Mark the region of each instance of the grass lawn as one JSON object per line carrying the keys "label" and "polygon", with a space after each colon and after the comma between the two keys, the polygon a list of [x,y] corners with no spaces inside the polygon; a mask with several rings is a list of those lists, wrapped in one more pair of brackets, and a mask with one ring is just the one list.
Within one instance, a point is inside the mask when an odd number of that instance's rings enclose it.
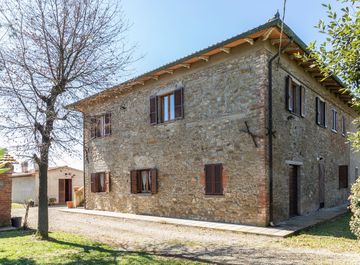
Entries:
{"label": "grass lawn", "polygon": [[348,213],[347,214],[325,223],[315,227],[309,229],[302,232],[298,235],[290,237],[282,241],[282,245],[283,244],[290,247],[306,247],[316,249],[322,248],[330,250],[336,252],[356,252],[360,253],[360,241],[356,240],[356,238],[351,232],[349,227],[349,223],[351,215],[352,214]]}
{"label": "grass lawn", "polygon": [[17,203],[12,203],[11,206],[12,209],[20,209],[18,208],[22,209],[25,207],[21,204]]}
{"label": "grass lawn", "polygon": [[50,233],[50,241],[45,241],[39,240],[34,236],[34,232],[18,230],[17,231],[3,232],[0,233],[0,265],[12,265],[19,264],[23,265],[48,264],[87,264],[91,265],[112,264],[175,264],[199,264],[182,259],[168,258],[158,256],[145,253],[120,251],[106,245],[96,243],[81,236],[59,232]]}

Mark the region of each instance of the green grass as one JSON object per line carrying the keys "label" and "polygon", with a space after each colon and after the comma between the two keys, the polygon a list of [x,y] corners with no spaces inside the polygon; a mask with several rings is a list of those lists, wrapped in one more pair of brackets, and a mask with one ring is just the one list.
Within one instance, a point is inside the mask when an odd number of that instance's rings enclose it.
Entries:
{"label": "green grass", "polygon": [[17,231],[3,232],[0,233],[0,264],[5,265],[12,265],[19,264],[24,265],[47,264],[84,264],[91,265],[114,264],[162,264],[166,265],[189,264],[199,264],[183,259],[167,258],[140,252],[127,252],[117,250],[109,246],[97,243],[77,235],[59,232],[50,233],[50,241],[39,240],[32,231],[15,230]]}
{"label": "green grass", "polygon": [[309,229],[302,232],[298,235],[288,238],[281,242],[283,244],[290,247],[306,247],[314,249],[318,249],[322,248],[330,250],[336,252],[356,252],[360,253],[360,242],[356,238],[351,232],[349,227],[349,223],[351,215],[352,214],[349,213],[330,221]]}
{"label": "green grass", "polygon": [[17,203],[12,203],[11,206],[12,209],[21,209],[19,208],[23,209],[25,207],[21,204]]}

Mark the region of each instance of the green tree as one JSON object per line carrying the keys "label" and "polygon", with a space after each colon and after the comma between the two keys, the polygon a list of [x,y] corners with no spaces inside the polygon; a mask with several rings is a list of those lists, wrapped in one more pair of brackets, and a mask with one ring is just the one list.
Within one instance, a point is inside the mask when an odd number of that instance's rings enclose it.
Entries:
{"label": "green tree", "polygon": [[[0,175],[1,174],[5,173],[10,170],[10,168],[6,168],[7,163],[6,165],[6,163],[1,163],[0,161]],[[0,147],[0,160],[1,161],[6,153],[6,149],[1,149]]]}

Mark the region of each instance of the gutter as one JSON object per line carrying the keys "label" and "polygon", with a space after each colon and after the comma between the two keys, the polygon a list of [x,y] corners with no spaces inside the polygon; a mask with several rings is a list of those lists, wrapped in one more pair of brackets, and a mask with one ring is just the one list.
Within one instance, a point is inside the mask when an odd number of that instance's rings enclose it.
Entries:
{"label": "gutter", "polygon": [[268,152],[269,174],[269,226],[274,226],[273,217],[273,132],[273,120],[272,91],[273,87],[272,82],[272,68],[273,62],[276,58],[280,56],[284,49],[286,49],[289,45],[293,43],[293,39],[290,37],[290,41],[283,47],[272,57],[270,59],[268,63],[268,129],[267,133],[268,137]]}

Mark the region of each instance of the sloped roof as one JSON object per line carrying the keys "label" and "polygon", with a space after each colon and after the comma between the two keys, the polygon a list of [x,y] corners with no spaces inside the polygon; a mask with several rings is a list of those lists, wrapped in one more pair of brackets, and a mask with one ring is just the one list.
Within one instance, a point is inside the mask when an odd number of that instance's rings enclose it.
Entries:
{"label": "sloped roof", "polygon": [[[79,111],[82,111],[82,107],[90,103],[100,99],[105,100],[110,98],[114,95],[125,89],[130,89],[136,86],[140,86],[151,80],[157,80],[165,75],[173,74],[177,69],[190,68],[192,64],[201,61],[208,61],[211,56],[221,53],[231,53],[231,49],[240,45],[251,45],[256,41],[260,39],[265,41],[268,40],[276,47],[288,45],[284,52],[291,59],[295,61],[300,65],[322,84],[326,89],[340,97],[346,103],[350,105],[353,96],[349,92],[344,90],[344,86],[340,80],[335,76],[323,80],[324,76],[320,73],[320,69],[312,65],[312,61],[304,62],[294,55],[298,53],[302,54],[309,53],[307,46],[284,22],[283,27],[283,31],[281,32],[282,21],[278,18],[275,18],[266,23],[250,30],[196,52],[143,74],[110,88],[78,101],[67,106],[67,108]],[[280,36],[282,40],[280,43]]]}

